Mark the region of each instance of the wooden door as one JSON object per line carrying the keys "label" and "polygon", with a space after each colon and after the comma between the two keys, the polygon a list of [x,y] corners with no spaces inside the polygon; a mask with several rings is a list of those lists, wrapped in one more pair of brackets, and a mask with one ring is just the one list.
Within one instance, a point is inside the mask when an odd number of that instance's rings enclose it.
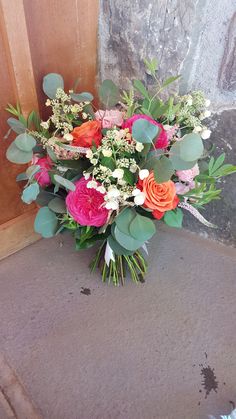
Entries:
{"label": "wooden door", "polygon": [[58,72],[64,77],[66,89],[71,88],[75,80],[79,78],[81,90],[86,90],[95,93],[97,46],[98,0],[0,0],[0,259],[31,243],[39,238],[33,231],[33,221],[36,210],[35,205],[24,205],[20,198],[22,186],[15,181],[16,175],[24,170],[24,166],[14,165],[8,162],[5,157],[5,151],[14,136],[7,140],[3,139],[8,129],[6,122],[8,116],[4,109],[8,103],[15,104],[19,102],[24,113],[28,114],[30,110],[39,108],[41,114],[45,98],[41,89],[43,75],[52,72]]}

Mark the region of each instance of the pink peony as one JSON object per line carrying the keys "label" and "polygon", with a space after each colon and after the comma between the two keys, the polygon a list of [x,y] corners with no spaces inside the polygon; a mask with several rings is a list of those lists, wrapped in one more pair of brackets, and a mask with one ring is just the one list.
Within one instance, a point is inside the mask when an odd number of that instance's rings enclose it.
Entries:
{"label": "pink peony", "polygon": [[186,182],[192,182],[195,177],[199,174],[199,168],[197,163],[193,168],[186,170],[182,170],[176,171],[176,174],[181,181]]}
{"label": "pink peony", "polygon": [[102,128],[112,129],[115,125],[116,126],[120,127],[123,123],[123,113],[118,110],[105,110],[107,111],[102,110],[98,110],[95,114],[95,118],[102,123]]}
{"label": "pink peony", "polygon": [[154,120],[148,116],[146,115],[141,114],[137,114],[129,118],[123,123],[122,128],[129,128],[131,134],[132,132],[132,127],[134,122],[140,119],[143,119],[147,120],[153,124],[158,126],[160,128],[160,132],[158,134],[157,138],[154,140],[155,144],[155,148],[159,149],[166,148],[168,145],[168,139],[167,134],[162,124]]}
{"label": "pink peony", "polygon": [[[105,224],[107,220],[109,211],[105,207],[101,206],[104,204],[104,194],[100,193],[100,192],[93,188],[87,188],[87,183],[92,180],[90,177],[87,181],[83,176],[79,181],[76,182],[76,187],[75,191],[70,191],[66,198],[66,205],[69,212],[76,222],[77,221],[80,225],[87,226],[92,226],[99,227]],[[99,183],[96,184],[99,186]]]}
{"label": "pink peony", "polygon": [[37,172],[34,176],[38,183],[41,187],[45,187],[51,184],[51,180],[48,172],[52,167],[52,162],[50,158],[48,157],[44,157],[40,158],[36,155],[34,155],[32,160],[32,164],[40,166],[40,171]]}

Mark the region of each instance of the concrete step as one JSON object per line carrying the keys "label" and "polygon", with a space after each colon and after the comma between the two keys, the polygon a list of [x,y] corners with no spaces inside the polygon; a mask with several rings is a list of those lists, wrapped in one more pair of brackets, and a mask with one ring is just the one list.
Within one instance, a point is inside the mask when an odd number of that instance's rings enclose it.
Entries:
{"label": "concrete step", "polygon": [[[0,262],[0,348],[24,385],[27,395],[36,406],[43,419],[204,419],[209,414],[216,415],[229,413],[236,400],[236,366],[235,359],[236,337],[235,329],[236,319],[236,251],[182,231],[172,230],[162,228],[149,245],[149,270],[146,283],[138,286],[128,281],[125,287],[116,288],[101,283],[98,273],[91,275],[87,266],[94,250],[78,253],[74,251],[72,239],[66,236],[41,241]],[[88,288],[91,293],[84,293],[84,288]]]}

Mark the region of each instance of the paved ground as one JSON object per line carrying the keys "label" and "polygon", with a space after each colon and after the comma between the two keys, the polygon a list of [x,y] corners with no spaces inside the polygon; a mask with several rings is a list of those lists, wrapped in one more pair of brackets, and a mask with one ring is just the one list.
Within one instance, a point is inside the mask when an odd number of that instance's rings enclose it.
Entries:
{"label": "paved ground", "polygon": [[[180,231],[168,230],[159,232],[150,246],[150,270],[146,283],[139,286],[129,283],[123,288],[103,285],[97,275],[90,276],[87,264],[92,251],[78,254],[72,250],[72,242],[70,238],[43,240],[0,262],[0,350],[23,383],[29,399],[33,401],[43,419],[204,419],[209,414],[229,413],[236,398],[236,251]],[[83,288],[90,288],[91,294],[87,295],[83,293]],[[0,397],[0,418],[5,419],[1,404]]]}

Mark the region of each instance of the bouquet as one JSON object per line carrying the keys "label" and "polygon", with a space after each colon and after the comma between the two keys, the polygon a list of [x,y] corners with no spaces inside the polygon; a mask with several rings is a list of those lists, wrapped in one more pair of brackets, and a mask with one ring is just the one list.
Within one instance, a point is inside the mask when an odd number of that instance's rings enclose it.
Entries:
{"label": "bouquet", "polygon": [[170,77],[160,83],[157,74],[157,60],[145,61],[148,73],[153,79],[152,88],[148,89],[141,80],[133,80],[131,90],[122,92],[111,80],[104,80],[99,89],[100,106],[98,110],[93,104],[93,95],[87,92],[78,93],[76,86],[66,94],[62,76],[55,73],[47,74],[43,80],[43,91],[47,95],[46,106],[47,120],[42,120],[34,110],[26,117],[22,114],[20,104],[6,108],[13,116],[7,120],[10,127],[17,135],[7,150],[7,159],[14,163],[28,165],[25,171],[17,176],[17,182],[25,181],[21,198],[25,204],[35,201],[39,208],[34,223],[35,231],[47,238],[68,231],[73,235],[77,250],[86,249],[99,243],[95,256],[90,265],[93,272],[97,266],[101,270],[102,280],[124,285],[127,273],[137,283],[144,280],[148,265],[144,256],[147,251],[147,244],[158,228],[158,219],[172,227],[181,228],[184,212],[188,211],[207,227],[216,227],[202,216],[201,211],[206,203],[220,198],[221,189],[217,187],[221,178],[236,171],[236,166],[224,163],[225,155],[210,156],[212,149],[204,141],[210,137],[211,132],[203,121],[211,115],[208,109],[210,102],[200,90],[181,96],[176,93],[168,96],[165,89],[179,77]]}

